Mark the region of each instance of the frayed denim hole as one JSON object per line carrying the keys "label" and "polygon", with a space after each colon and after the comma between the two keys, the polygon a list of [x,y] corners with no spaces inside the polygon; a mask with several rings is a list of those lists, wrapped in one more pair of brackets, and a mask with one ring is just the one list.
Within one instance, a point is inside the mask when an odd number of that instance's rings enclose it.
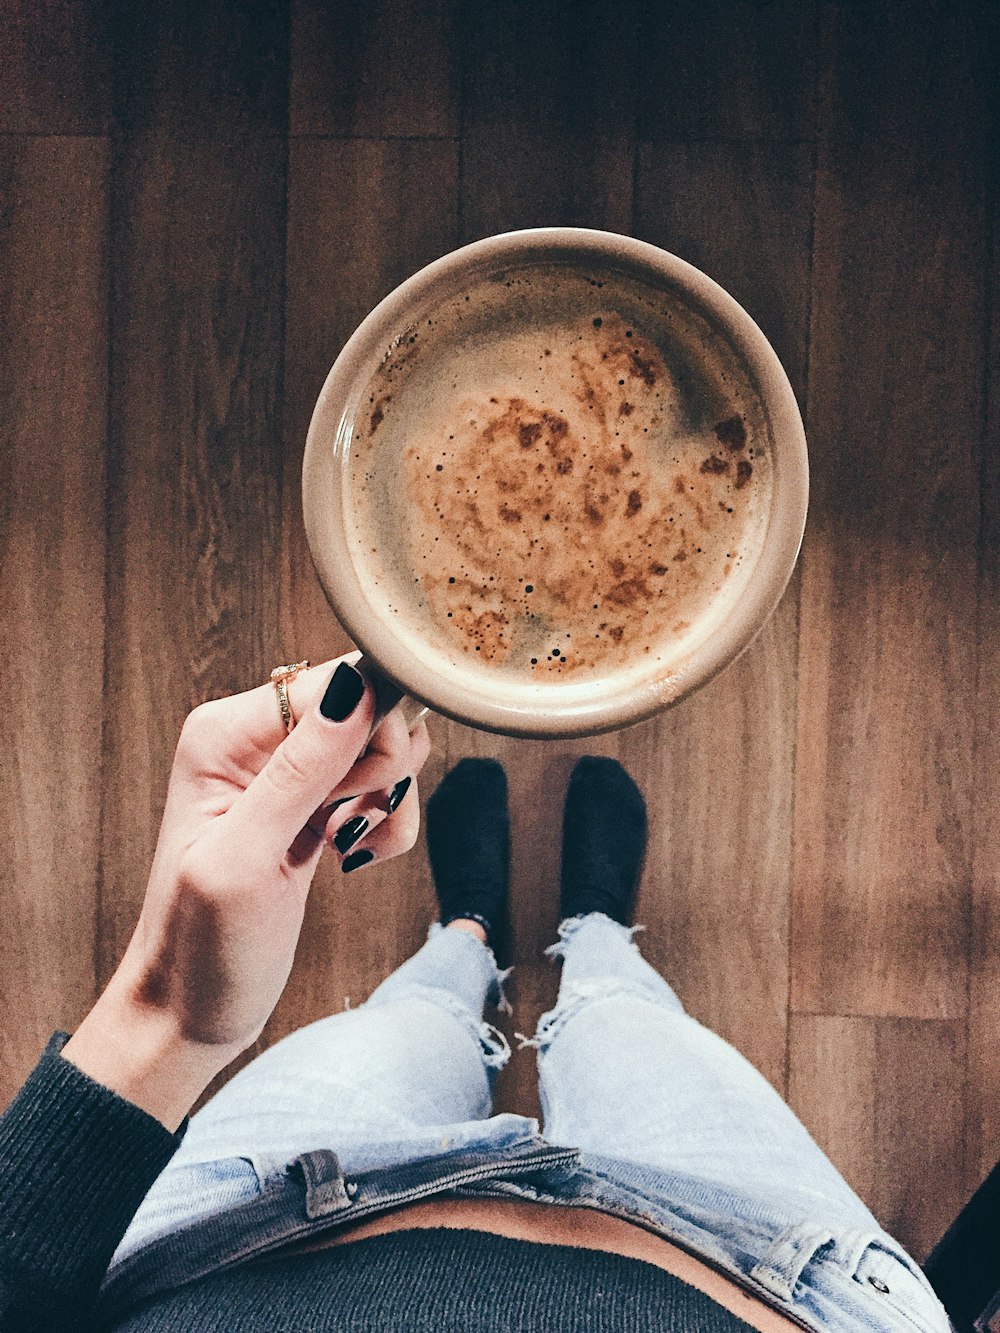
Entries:
{"label": "frayed denim hole", "polygon": [[595,1002],[621,997],[639,999],[658,1008],[665,1007],[660,999],[641,987],[629,982],[622,982],[615,978],[598,978],[593,980],[574,982],[560,996],[560,1001],[556,1008],[541,1016],[534,1037],[515,1032],[515,1037],[519,1042],[518,1050],[531,1047],[542,1053],[546,1051],[562,1027],[584,1008]]}
{"label": "frayed denim hole", "polygon": [[501,1014],[510,1015],[513,1011],[505,991],[504,986],[514,970],[513,966],[506,969],[498,970],[494,981],[491,985],[487,995],[488,1001],[494,1005]]}
{"label": "frayed denim hole", "polygon": [[558,940],[544,950],[544,956],[551,958],[564,958],[567,947],[583,924],[592,917],[602,917],[617,932],[626,931],[626,940],[635,952],[639,952],[638,947],[632,942],[635,934],[646,929],[645,925],[637,924],[627,928],[600,913],[589,913],[562,920],[558,926]]}
{"label": "frayed denim hole", "polygon": [[478,1036],[483,1055],[484,1064],[487,1069],[499,1071],[504,1068],[511,1056],[511,1048],[506,1037],[499,1029],[484,1021],[479,1026]]}

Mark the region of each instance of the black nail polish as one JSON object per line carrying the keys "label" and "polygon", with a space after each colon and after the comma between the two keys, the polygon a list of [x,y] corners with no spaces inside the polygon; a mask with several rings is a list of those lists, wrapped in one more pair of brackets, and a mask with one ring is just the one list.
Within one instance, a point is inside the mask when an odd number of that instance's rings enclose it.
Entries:
{"label": "black nail polish", "polygon": [[320,713],[329,720],[339,722],[345,720],[354,710],[363,695],[365,686],[364,678],[354,667],[345,662],[341,662],[334,673],[320,704]]}
{"label": "black nail polish", "polygon": [[408,776],[398,782],[391,791],[388,797],[388,808],[390,814],[395,811],[405,796],[412,782],[412,778]]}
{"label": "black nail polish", "polygon": [[367,849],[362,849],[346,857],[342,863],[342,872],[348,873],[368,863],[374,859],[374,853]]}
{"label": "black nail polish", "polygon": [[356,843],[369,827],[369,821],[366,817],[359,815],[350,819],[338,830],[333,839],[333,843],[337,850],[342,854],[346,852]]}

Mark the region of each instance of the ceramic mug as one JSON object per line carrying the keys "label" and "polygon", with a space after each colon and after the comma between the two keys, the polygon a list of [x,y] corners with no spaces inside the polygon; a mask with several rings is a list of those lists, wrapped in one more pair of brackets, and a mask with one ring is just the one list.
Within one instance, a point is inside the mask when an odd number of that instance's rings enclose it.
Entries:
{"label": "ceramic mug", "polygon": [[[735,300],[704,273],[658,247],[621,235],[577,228],[544,228],[507,233],[472,243],[430,264],[393,291],[368,315],[341,351],[322,389],[309,427],[303,469],[303,503],[307,536],[318,577],[334,612],[363,652],[362,666],[378,684],[380,715],[404,694],[439,713],[475,727],[507,735],[541,738],[590,735],[639,722],[673,705],[715,676],[747,648],[777,606],[793,571],[804,531],[808,488],[806,443],[799,410],[786,374],[764,334]],[[462,367],[462,315],[469,313],[468,292],[482,293],[483,319],[468,326],[480,352],[493,327],[516,337],[519,322],[545,318],[545,282],[568,292],[591,289],[602,310],[619,297],[632,312],[641,305],[668,341],[673,329],[695,329],[718,363],[735,368],[721,379],[738,378],[753,401],[759,475],[767,475],[767,495],[760,500],[737,592],[710,604],[680,641],[649,657],[559,679],[527,680],[445,644],[415,617],[402,621],[352,533],[351,455],[390,411],[400,439],[407,439],[407,381],[401,366],[414,349],[422,354],[424,381],[445,363],[444,342],[435,348],[436,328],[448,328],[448,365]],[[407,503],[402,465],[387,451],[379,462],[389,480],[384,491],[398,510]],[[692,377],[679,371],[677,381],[682,398]],[[395,386],[376,400],[375,384]]]}

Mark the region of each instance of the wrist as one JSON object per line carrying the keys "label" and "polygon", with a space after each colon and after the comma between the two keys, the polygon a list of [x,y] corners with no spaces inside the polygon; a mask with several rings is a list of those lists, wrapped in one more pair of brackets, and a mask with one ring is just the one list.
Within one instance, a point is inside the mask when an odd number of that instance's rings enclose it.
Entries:
{"label": "wrist", "polygon": [[117,973],[61,1051],[63,1056],[88,1076],[157,1119],[171,1132],[175,1132],[207,1085],[235,1056],[217,1048],[196,1044],[184,1038],[175,1019],[165,1011],[140,1002]]}

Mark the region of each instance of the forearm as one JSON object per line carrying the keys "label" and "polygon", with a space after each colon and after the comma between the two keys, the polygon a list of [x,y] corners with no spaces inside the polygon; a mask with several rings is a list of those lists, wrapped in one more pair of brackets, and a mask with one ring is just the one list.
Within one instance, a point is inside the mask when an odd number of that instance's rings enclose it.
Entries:
{"label": "forearm", "polygon": [[126,959],[92,1010],[88,1013],[62,1051],[62,1056],[98,1083],[157,1119],[169,1132],[175,1132],[207,1085],[239,1053],[223,1048],[196,1044],[185,1039],[170,1012],[139,1001]]}

